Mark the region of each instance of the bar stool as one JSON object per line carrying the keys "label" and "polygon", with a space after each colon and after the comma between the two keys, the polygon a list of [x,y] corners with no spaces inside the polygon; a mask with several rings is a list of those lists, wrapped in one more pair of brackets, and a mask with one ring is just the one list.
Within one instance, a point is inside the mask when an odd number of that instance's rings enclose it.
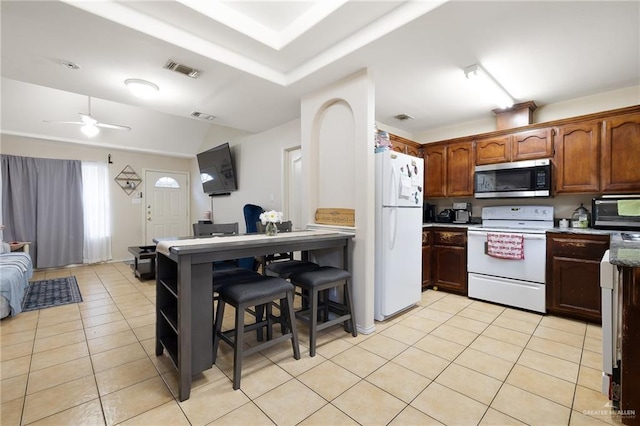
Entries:
{"label": "bar stool", "polygon": [[[213,343],[213,363],[215,363],[220,340],[224,341],[234,349],[233,389],[236,390],[240,388],[242,361],[244,357],[289,339],[292,343],[294,359],[300,359],[300,355],[296,324],[293,308],[293,285],[284,279],[260,276],[244,279],[223,285],[218,289],[220,298],[217,307],[215,329]],[[250,348],[244,348],[244,333],[249,331],[266,327],[267,335],[267,340]],[[265,305],[266,309],[266,318],[257,318],[254,324],[245,325],[244,312],[247,308]],[[229,304],[235,308],[235,329],[223,332],[222,327],[225,305]],[[273,321],[283,323],[284,334],[273,339]],[[274,316],[272,312],[272,302],[280,300],[281,310],[280,316]]]}
{"label": "bar stool", "polygon": [[[317,332],[334,325],[343,322],[345,331],[351,331],[353,337],[357,337],[357,332],[353,318],[353,306],[350,288],[351,274],[347,271],[339,268],[328,266],[320,266],[314,269],[291,275],[290,279],[292,283],[307,292],[309,296],[309,307],[296,312],[295,317],[309,325],[310,347],[310,357],[315,356]],[[328,289],[343,287],[343,303],[329,300]]]}
{"label": "bar stool", "polygon": [[315,269],[319,267],[319,265],[310,261],[294,260],[288,260],[286,261],[278,261],[267,264],[265,268],[265,272],[267,276],[278,277],[285,279],[289,279],[291,275]]}
{"label": "bar stool", "polygon": [[[254,271],[238,267],[231,267],[233,268],[221,269],[213,269],[213,300],[219,302],[219,297],[218,293],[220,288],[225,285],[236,282],[245,282],[248,280],[254,280],[262,276]],[[261,306],[254,309],[248,309],[249,313],[255,316],[257,320],[263,318],[264,314],[264,306]],[[258,341],[263,341],[263,329],[259,328],[257,331],[257,337]],[[216,316],[214,310],[214,326]]]}

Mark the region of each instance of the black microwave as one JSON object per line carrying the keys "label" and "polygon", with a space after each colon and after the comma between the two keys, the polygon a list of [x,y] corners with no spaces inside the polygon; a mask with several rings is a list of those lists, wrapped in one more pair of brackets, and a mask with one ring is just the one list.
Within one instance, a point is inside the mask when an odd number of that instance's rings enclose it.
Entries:
{"label": "black microwave", "polygon": [[547,197],[551,196],[552,181],[551,176],[552,165],[550,159],[540,159],[523,161],[476,166],[474,177],[474,198],[503,198],[526,197]]}
{"label": "black microwave", "polygon": [[592,227],[598,229],[631,230],[640,230],[640,195],[613,195],[600,197],[592,199]]}

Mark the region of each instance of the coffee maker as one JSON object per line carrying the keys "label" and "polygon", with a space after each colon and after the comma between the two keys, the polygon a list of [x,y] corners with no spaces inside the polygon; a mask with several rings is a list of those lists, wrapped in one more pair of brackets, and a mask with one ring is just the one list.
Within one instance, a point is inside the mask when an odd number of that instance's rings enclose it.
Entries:
{"label": "coffee maker", "polygon": [[453,203],[454,217],[454,223],[470,223],[471,221],[472,207],[470,203],[459,202],[457,203]]}
{"label": "coffee maker", "polygon": [[433,204],[427,203],[423,203],[423,223],[430,223],[435,221],[435,212],[436,206]]}

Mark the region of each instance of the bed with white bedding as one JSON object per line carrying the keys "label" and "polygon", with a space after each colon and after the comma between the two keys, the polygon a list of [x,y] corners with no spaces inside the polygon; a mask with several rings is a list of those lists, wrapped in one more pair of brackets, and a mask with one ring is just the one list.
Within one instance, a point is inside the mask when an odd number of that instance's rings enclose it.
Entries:
{"label": "bed with white bedding", "polygon": [[30,254],[20,252],[0,253],[0,318],[4,318],[9,315],[15,316],[22,311],[21,307],[25,291],[29,284],[29,280],[33,275],[33,267]]}

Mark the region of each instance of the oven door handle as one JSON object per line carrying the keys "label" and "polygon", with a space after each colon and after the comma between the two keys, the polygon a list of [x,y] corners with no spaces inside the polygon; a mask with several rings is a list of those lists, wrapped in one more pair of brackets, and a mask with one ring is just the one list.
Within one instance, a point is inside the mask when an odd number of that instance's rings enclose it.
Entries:
{"label": "oven door handle", "polygon": [[487,234],[490,232],[514,234],[520,234],[524,235],[525,240],[546,240],[546,233],[537,234],[532,234],[524,232],[520,232],[516,229],[508,231],[475,231],[469,230],[467,234],[470,236],[478,236],[486,238]]}

